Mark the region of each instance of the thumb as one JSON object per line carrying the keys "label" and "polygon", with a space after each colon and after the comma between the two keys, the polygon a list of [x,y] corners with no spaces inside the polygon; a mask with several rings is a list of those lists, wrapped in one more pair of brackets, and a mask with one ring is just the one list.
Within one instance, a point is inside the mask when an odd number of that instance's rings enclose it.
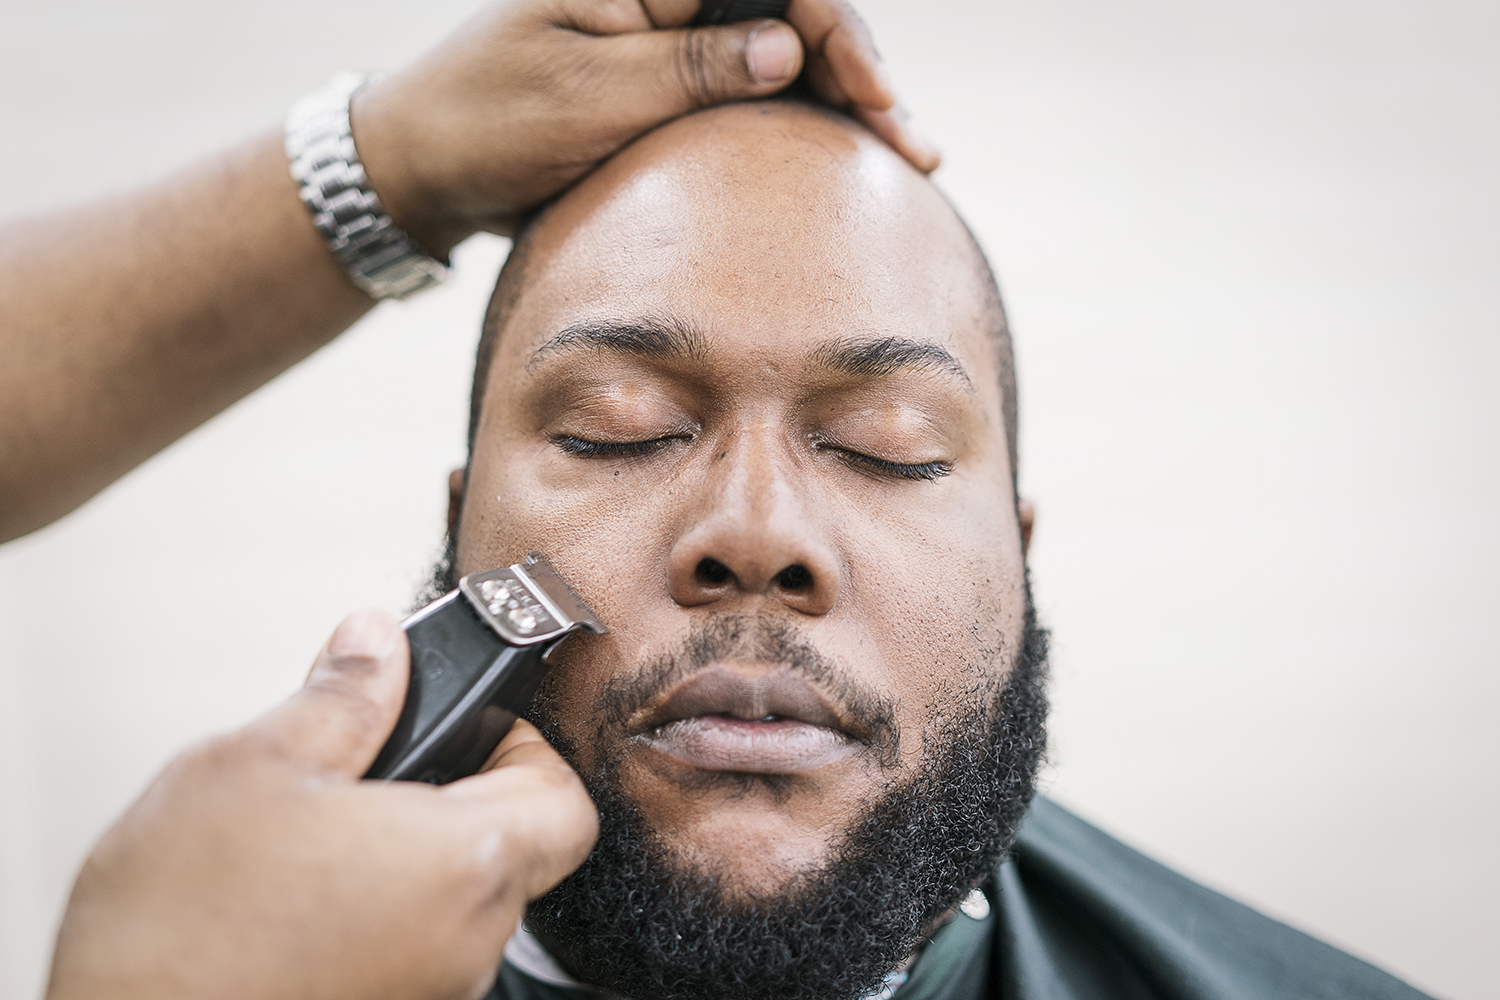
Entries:
{"label": "thumb", "polygon": [[615,109],[620,118],[643,129],[694,110],[727,101],[768,96],[794,81],[803,66],[803,48],[797,33],[785,23],[771,19],[730,25],[636,32],[607,39],[617,50],[615,94],[622,104]]}
{"label": "thumb", "polygon": [[503,832],[507,869],[528,900],[536,899],[556,885],[581,864],[592,850],[599,832],[599,813],[577,773],[529,722],[519,719],[492,755],[483,772],[447,785],[441,791],[447,797],[466,799],[487,817],[487,827]]}
{"label": "thumb", "polygon": [[311,770],[357,778],[368,769],[399,717],[409,678],[409,648],[403,631],[391,616],[374,609],[353,613],[340,624],[314,662],[303,689],[248,728],[277,747],[282,755],[307,765]]}

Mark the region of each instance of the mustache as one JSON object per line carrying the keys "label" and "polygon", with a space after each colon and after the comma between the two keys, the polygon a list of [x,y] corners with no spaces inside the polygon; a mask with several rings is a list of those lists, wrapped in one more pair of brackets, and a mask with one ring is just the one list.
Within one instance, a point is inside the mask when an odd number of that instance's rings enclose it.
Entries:
{"label": "mustache", "polygon": [[672,689],[717,663],[732,662],[774,665],[818,687],[835,705],[854,736],[893,763],[899,744],[899,730],[895,721],[895,702],[864,682],[850,667],[819,649],[788,622],[779,619],[744,615],[720,615],[694,622],[685,636],[672,648],[649,659],[636,673],[610,679],[593,707],[602,735],[625,735],[633,719],[665,698]]}

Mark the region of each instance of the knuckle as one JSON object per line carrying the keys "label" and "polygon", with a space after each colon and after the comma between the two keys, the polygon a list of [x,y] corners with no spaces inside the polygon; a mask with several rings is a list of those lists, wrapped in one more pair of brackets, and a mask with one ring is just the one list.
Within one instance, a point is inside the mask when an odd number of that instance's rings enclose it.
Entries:
{"label": "knuckle", "polygon": [[382,707],[362,688],[344,684],[315,682],[305,689],[309,697],[317,698],[330,708],[354,730],[361,731],[377,726],[383,722],[385,713]]}
{"label": "knuckle", "polygon": [[380,726],[385,722],[386,710],[366,693],[362,691],[341,690],[338,696],[344,713],[356,731],[363,732]]}
{"label": "knuckle", "polygon": [[693,28],[681,33],[675,51],[674,66],[678,85],[692,107],[701,108],[712,102],[714,94],[710,85],[708,63],[709,58],[708,43],[708,33],[702,29]]}
{"label": "knuckle", "polygon": [[572,46],[560,53],[551,65],[539,66],[532,70],[531,89],[536,93],[545,112],[555,115],[569,113],[576,106],[598,99],[606,95],[613,81],[614,69],[604,52],[594,46]]}

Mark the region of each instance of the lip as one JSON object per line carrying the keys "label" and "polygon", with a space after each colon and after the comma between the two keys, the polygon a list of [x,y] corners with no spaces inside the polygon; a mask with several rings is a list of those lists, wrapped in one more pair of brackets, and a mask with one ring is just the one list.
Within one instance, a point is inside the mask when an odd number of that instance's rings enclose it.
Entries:
{"label": "lip", "polygon": [[791,720],[747,721],[727,716],[711,715],[678,720],[667,724],[642,737],[648,745],[693,766],[710,771],[779,774],[794,774],[810,772],[851,755],[857,751],[858,745],[844,734],[827,728]]}
{"label": "lip", "polygon": [[831,699],[812,682],[785,671],[757,674],[722,663],[703,669],[673,689],[667,697],[649,709],[634,728],[640,741],[685,763],[705,770],[785,774],[806,773],[865,749],[861,733],[851,731]]}

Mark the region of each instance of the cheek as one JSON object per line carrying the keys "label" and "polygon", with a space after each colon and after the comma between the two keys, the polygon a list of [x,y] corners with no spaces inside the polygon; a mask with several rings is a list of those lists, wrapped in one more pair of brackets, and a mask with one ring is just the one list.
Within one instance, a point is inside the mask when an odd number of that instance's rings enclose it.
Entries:
{"label": "cheek", "polygon": [[555,725],[570,749],[570,762],[583,774],[590,774],[600,762],[600,756],[605,748],[599,742],[599,723],[595,710],[607,676],[590,668],[612,660],[608,655],[609,637],[587,636],[571,637],[559,651],[534,703],[532,720]]}
{"label": "cheek", "polygon": [[671,496],[658,482],[648,504],[639,495],[639,484],[617,476],[584,490],[558,469],[564,465],[550,441],[501,440],[483,456],[476,456],[458,539],[458,568],[461,573],[513,561],[534,550],[543,552],[598,614],[605,615],[608,598],[624,593],[621,583],[629,577],[637,586],[654,559],[668,546]]}
{"label": "cheek", "polygon": [[857,540],[851,543],[861,556],[850,560],[847,594],[857,606],[857,656],[867,664],[885,664],[883,681],[899,703],[903,757],[911,759],[920,752],[944,707],[973,699],[975,692],[989,692],[1005,678],[1024,638],[1025,572],[1015,514],[993,503],[959,503],[930,509],[925,516],[888,521],[866,520]]}

